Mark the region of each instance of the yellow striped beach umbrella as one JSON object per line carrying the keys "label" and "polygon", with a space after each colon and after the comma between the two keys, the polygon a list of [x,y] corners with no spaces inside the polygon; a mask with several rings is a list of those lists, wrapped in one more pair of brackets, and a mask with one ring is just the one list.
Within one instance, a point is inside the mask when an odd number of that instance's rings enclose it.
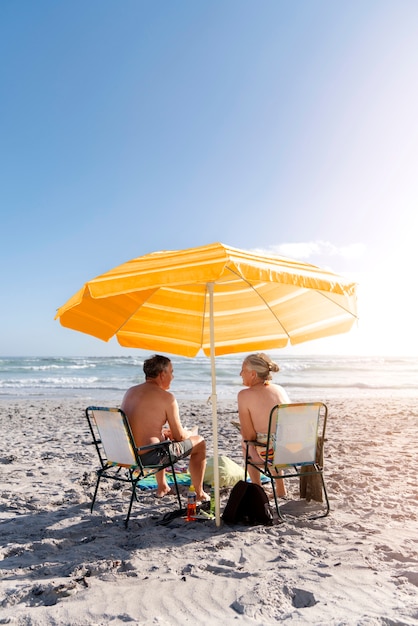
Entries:
{"label": "yellow striped beach umbrella", "polygon": [[219,525],[219,485],[217,481],[217,417],[215,356],[220,355],[280,348],[349,331],[357,317],[356,285],[329,271],[290,259],[252,253],[217,243],[178,251],[160,251],[135,258],[87,282],[68,302],[58,309],[56,317],[63,326],[89,334],[105,341],[115,336],[122,346],[193,357],[201,350],[211,358],[215,488],[217,517]]}

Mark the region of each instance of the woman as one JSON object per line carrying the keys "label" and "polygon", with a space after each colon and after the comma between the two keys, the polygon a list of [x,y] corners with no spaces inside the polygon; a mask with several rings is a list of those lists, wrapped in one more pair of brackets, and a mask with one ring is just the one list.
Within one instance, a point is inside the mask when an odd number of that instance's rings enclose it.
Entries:
{"label": "woman", "polygon": [[[272,372],[279,372],[279,366],[263,353],[248,355],[244,360],[240,374],[244,385],[248,388],[241,390],[238,394],[238,408],[242,440],[263,440],[268,430],[269,417],[272,408],[279,404],[286,404],[290,402],[287,392],[279,385],[270,382],[272,378]],[[252,482],[261,485],[261,474],[253,467],[249,465],[248,470]],[[277,496],[285,496],[285,491],[283,480],[277,480]],[[262,461],[255,448],[251,446],[250,455],[253,461]],[[244,457],[246,445],[242,443]]]}

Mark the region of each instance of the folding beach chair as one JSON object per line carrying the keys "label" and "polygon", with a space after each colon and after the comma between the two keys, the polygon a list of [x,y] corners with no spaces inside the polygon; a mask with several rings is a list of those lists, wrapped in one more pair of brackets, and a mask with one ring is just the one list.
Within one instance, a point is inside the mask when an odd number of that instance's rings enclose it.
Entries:
{"label": "folding beach chair", "polygon": [[[141,479],[154,474],[163,469],[170,468],[172,473],[179,506],[181,511],[181,501],[174,466],[174,461],[169,448],[170,440],[159,443],[137,448],[126,416],[122,410],[117,408],[99,407],[90,406],[85,411],[88,423],[99,458],[101,467],[97,471],[98,476],[91,506],[91,512],[94,506],[100,481],[103,478],[129,483],[131,487],[131,495],[128,512],[124,526],[128,525],[134,498],[138,500],[136,490],[137,484]],[[142,464],[140,453],[155,449],[160,449],[166,452],[167,462],[151,466]]]}
{"label": "folding beach chair", "polygon": [[[301,494],[309,499],[306,493],[307,480],[314,484],[316,478],[319,482],[320,499],[322,502],[322,490],[325,497],[326,506],[324,513],[310,518],[315,519],[327,516],[330,509],[323,473],[323,464],[322,459],[328,410],[326,405],[320,402],[308,403],[284,404],[275,406],[270,413],[268,431],[264,441],[246,441],[245,478],[247,478],[248,466],[252,466],[270,479],[277,513],[280,519],[284,519],[279,507],[275,484],[276,480],[285,480],[289,478],[299,477]],[[251,446],[255,447],[262,460],[251,458]]]}

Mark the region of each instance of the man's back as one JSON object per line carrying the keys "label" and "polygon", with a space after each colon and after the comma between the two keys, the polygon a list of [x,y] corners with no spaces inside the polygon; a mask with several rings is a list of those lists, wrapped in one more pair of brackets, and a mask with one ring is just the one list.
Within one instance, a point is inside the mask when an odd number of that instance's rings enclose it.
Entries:
{"label": "man's back", "polygon": [[121,407],[128,418],[136,444],[139,447],[163,440],[162,431],[163,426],[168,422],[170,430],[170,437],[176,441],[181,441],[188,437],[181,425],[179,415],[178,404],[173,394],[157,385],[151,379],[143,383],[130,388],[124,396]]}
{"label": "man's back", "polygon": [[138,447],[161,441],[162,437],[161,433],[163,427],[167,420],[167,401],[173,395],[156,386],[148,383],[143,383],[130,388],[125,395],[121,407],[127,416],[131,427],[135,442]]}

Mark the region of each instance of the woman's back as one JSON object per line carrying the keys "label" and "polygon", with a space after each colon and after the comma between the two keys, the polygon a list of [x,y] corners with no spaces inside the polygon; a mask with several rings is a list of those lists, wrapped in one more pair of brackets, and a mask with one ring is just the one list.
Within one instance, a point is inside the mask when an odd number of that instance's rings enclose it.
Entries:
{"label": "woman's back", "polygon": [[257,433],[266,433],[268,428],[268,423],[271,410],[275,405],[289,403],[289,398],[287,392],[279,385],[271,383],[260,383],[240,391],[238,395],[238,406],[241,423],[241,428],[245,431],[249,430],[252,432],[243,432],[244,438],[254,438]]}

